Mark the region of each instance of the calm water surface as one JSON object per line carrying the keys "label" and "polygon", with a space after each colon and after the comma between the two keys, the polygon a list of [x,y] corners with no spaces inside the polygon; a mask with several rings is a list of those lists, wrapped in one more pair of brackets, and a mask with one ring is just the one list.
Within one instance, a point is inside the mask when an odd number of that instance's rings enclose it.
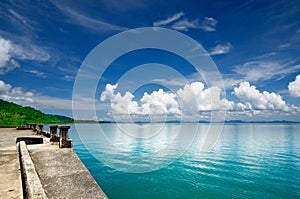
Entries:
{"label": "calm water surface", "polygon": [[[148,133],[164,124],[152,124],[138,133],[134,125],[127,124],[126,129],[134,133],[146,135],[144,139],[136,139],[132,136],[125,135],[116,124],[101,124],[101,128],[105,130],[105,135],[114,143],[111,147],[101,144],[102,140],[98,138],[92,124],[81,124],[87,135],[78,135],[74,126],[71,127],[70,135],[73,139],[74,149],[109,198],[300,198],[300,124],[225,124],[221,135],[213,150],[204,157],[199,152],[204,133],[199,132],[195,138],[195,142],[184,152],[181,143],[187,140],[176,140],[178,124],[167,124],[164,131],[154,135]],[[95,154],[99,153],[119,168],[130,167],[137,159],[139,164],[143,161],[147,166],[147,155],[153,154],[167,146],[171,139],[179,146],[171,149],[183,154],[166,167],[148,173],[129,173],[112,168],[97,160],[91,153]],[[186,130],[187,138],[189,138],[189,129],[196,124],[187,123],[182,124]],[[163,162],[162,156],[153,155],[151,161]],[[204,131],[208,128],[209,124],[200,124],[198,131]],[[116,146],[123,150],[115,151]],[[153,139],[148,138],[148,134],[154,137]],[[79,140],[80,136],[84,141]]]}

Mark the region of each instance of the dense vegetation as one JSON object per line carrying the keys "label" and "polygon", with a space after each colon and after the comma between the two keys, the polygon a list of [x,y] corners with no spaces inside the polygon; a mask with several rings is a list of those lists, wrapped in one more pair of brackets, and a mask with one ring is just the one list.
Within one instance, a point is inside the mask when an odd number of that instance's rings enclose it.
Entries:
{"label": "dense vegetation", "polygon": [[61,121],[56,117],[52,115],[47,115],[38,110],[33,109],[35,108],[27,107],[23,107],[14,103],[5,101],[0,99],[0,126],[18,126],[23,125],[26,123],[59,123],[63,122]]}

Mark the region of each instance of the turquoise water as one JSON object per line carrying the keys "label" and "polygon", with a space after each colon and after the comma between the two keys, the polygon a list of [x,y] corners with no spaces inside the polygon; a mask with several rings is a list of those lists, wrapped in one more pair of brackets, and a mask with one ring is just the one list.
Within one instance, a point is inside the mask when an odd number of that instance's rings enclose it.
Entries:
{"label": "turquoise water", "polygon": [[[194,141],[185,152],[180,142],[187,142],[183,139],[176,140],[176,130],[180,124],[166,124],[164,131],[154,135],[154,140],[147,137],[143,139],[136,139],[135,136],[124,134],[116,124],[101,124],[101,128],[105,131],[105,135],[114,143],[111,147],[119,147],[121,151],[116,150],[106,145],[103,140],[96,138],[98,132],[94,132],[93,124],[81,124],[87,131],[85,135],[77,134],[73,125],[69,134],[73,139],[74,149],[109,198],[300,198],[300,124],[254,124],[225,124],[222,133],[213,149],[204,156],[199,152],[201,148],[201,140],[210,124],[199,124],[198,133]],[[155,152],[163,150],[171,139],[177,144],[172,150],[177,150],[182,155],[176,158],[167,166],[158,170],[145,173],[132,173],[120,171],[127,166],[131,168],[133,163],[143,163],[147,167],[147,157],[156,162],[163,162],[162,156],[156,156]],[[149,125],[137,134],[144,135],[164,124]],[[191,123],[183,124],[187,138],[190,138],[188,129],[193,129]],[[134,133],[139,129],[127,124],[126,129]],[[107,159],[113,163],[114,168],[107,167]],[[103,157],[105,164],[95,158]],[[79,136],[83,139],[84,144],[80,141]],[[167,151],[166,156],[172,151]],[[136,158],[141,160],[136,162]],[[145,160],[141,161],[144,156]],[[151,156],[146,154],[154,154]]]}

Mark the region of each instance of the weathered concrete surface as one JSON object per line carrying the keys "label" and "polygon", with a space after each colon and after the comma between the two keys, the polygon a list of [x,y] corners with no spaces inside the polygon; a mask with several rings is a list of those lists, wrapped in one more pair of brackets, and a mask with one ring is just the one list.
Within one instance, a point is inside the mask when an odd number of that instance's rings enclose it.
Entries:
{"label": "weathered concrete surface", "polygon": [[23,198],[22,190],[21,175],[19,168],[18,156],[18,152],[6,151],[0,150],[0,198]]}
{"label": "weathered concrete surface", "polygon": [[63,148],[59,149],[57,145],[52,145],[49,143],[41,145],[28,145],[27,147],[43,186],[46,194],[48,198],[107,198],[104,193],[93,178],[89,172],[72,149],[68,148]]}
{"label": "weathered concrete surface", "polygon": [[35,165],[33,163],[26,146],[25,141],[21,141],[19,147],[20,155],[21,159],[20,160],[22,167],[24,177],[25,185],[25,191],[24,195],[26,195],[25,199],[26,198],[33,199],[47,199],[47,197],[44,191],[43,187],[41,183],[38,175],[35,169]]}
{"label": "weathered concrete surface", "polygon": [[17,131],[13,128],[0,128],[0,198],[23,198],[21,172],[19,168],[19,158],[18,153],[16,150],[16,146],[15,141],[16,137],[21,136],[31,136],[32,131],[22,131],[24,130]]}
{"label": "weathered concrete surface", "polygon": [[16,151],[16,138],[19,137],[24,137],[28,136],[33,137],[35,136],[35,133],[30,130],[17,130],[14,128],[0,128],[0,150],[7,150]]}
{"label": "weathered concrete surface", "polygon": [[[27,145],[27,148],[34,164],[34,168],[39,177],[41,183],[47,198],[107,198],[101,189],[95,181],[89,172],[72,149],[68,148],[59,149],[59,145],[53,145],[46,139],[47,144]],[[23,198],[21,174],[19,167],[19,158],[15,142],[17,137],[26,136],[34,136],[35,133],[30,130],[16,130],[13,128],[0,128],[0,199],[5,198]]]}

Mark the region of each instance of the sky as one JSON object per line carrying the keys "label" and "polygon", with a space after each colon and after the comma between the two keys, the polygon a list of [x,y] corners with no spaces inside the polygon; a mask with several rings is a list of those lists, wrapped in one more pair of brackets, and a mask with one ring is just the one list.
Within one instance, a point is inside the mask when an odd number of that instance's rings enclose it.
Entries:
{"label": "sky", "polygon": [[[262,121],[281,120],[300,121],[300,0],[252,1],[182,1],[134,0],[64,1],[5,1],[0,1],[0,98],[26,106],[31,106],[46,113],[64,115],[78,119],[151,121],[156,120],[185,120],[189,121],[210,120],[215,116],[228,120]],[[187,36],[201,45],[206,54],[217,67],[217,73],[208,74],[200,73],[184,58],[166,50],[148,48],[131,51],[116,58],[101,74],[96,73],[92,74],[97,80],[92,98],[74,94],[74,83],[79,82],[80,72],[83,64],[95,47],[114,36],[130,30],[149,26],[154,30],[161,28],[178,32]],[[134,41],[129,41],[108,47],[106,52],[96,54],[100,63],[105,59],[105,54],[114,52],[120,48],[133,46]],[[209,82],[220,77],[223,84],[210,84]],[[163,43],[169,39],[164,38],[159,42]],[[89,88],[81,88],[83,93]],[[105,67],[99,64],[93,67]],[[95,115],[89,113],[95,110]]]}

